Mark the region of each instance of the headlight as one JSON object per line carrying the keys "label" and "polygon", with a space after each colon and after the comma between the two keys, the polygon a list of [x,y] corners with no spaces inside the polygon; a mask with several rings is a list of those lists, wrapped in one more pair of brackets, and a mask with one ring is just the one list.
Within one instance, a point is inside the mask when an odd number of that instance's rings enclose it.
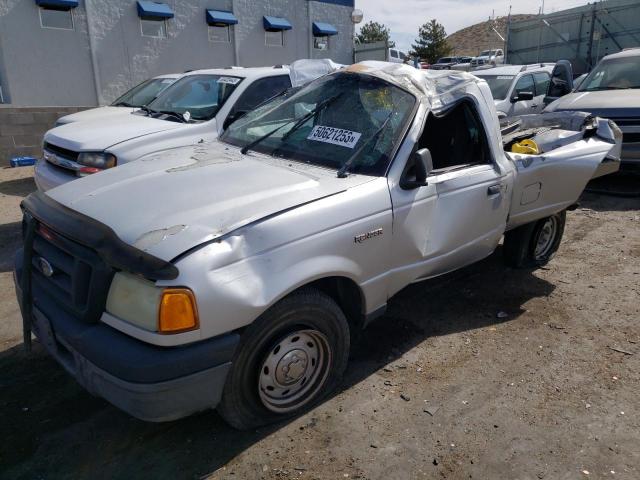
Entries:
{"label": "headlight", "polygon": [[102,170],[114,167],[117,165],[117,158],[112,154],[104,152],[81,152],[77,158],[77,162],[88,167],[84,168],[79,171],[80,174],[87,174],[96,173]]}
{"label": "headlight", "polygon": [[191,290],[184,288],[159,288],[152,282],[131,274],[123,272],[119,272],[114,275],[107,298],[106,307],[107,312],[125,321],[145,330],[167,334],[178,333],[198,328],[199,322],[195,298]]}

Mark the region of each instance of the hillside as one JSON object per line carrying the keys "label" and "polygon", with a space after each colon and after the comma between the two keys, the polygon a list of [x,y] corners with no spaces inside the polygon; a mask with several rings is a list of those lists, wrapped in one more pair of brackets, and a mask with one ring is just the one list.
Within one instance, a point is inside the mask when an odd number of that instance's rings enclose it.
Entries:
{"label": "hillside", "polygon": [[[448,36],[447,40],[453,48],[452,54],[475,56],[482,50],[493,48],[503,48],[504,44],[492,29],[492,25],[506,39],[507,21],[507,16],[503,17],[498,17],[494,20],[490,20],[473,25],[460,30]],[[511,15],[512,22],[526,19],[535,15],[523,14]]]}

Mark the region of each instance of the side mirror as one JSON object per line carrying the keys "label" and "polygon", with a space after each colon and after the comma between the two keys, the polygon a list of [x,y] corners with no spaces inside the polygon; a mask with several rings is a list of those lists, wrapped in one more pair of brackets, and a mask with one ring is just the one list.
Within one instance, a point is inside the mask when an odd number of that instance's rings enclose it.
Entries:
{"label": "side mirror", "polygon": [[433,164],[430,151],[426,148],[422,148],[414,153],[411,161],[406,168],[400,183],[401,188],[406,190],[418,188],[427,185],[427,176],[433,169]]}
{"label": "side mirror", "polygon": [[514,103],[519,101],[532,100],[533,100],[534,96],[534,93],[529,91],[524,91],[516,94],[511,98],[511,102]]}

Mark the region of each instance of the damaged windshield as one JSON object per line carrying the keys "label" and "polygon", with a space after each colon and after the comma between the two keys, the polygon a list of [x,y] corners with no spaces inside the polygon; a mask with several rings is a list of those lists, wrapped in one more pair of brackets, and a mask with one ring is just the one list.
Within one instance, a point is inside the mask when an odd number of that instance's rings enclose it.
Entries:
{"label": "damaged windshield", "polygon": [[242,147],[244,152],[250,149],[277,157],[301,161],[338,170],[342,169],[348,161],[349,172],[376,175],[384,175],[392,157],[394,148],[398,143],[409,121],[416,101],[414,96],[406,91],[383,80],[370,76],[345,72],[326,76],[312,83],[284,101],[270,102],[251,112],[230,126],[220,139],[226,142]]}

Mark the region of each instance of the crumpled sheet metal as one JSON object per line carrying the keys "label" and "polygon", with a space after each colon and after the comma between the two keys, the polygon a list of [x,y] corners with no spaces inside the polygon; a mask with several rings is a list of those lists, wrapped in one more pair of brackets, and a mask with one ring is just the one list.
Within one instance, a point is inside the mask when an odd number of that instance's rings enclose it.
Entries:
{"label": "crumpled sheet metal", "polygon": [[520,130],[531,128],[548,127],[558,127],[563,130],[580,131],[583,129],[588,118],[594,116],[588,112],[570,111],[561,111],[559,112],[552,112],[541,114],[522,115],[514,118],[514,120],[521,120]]}
{"label": "crumpled sheet metal", "polygon": [[407,89],[420,97],[425,97],[432,109],[438,109],[454,103],[462,97],[466,86],[470,84],[475,84],[482,80],[466,72],[443,70],[439,71],[431,70],[420,70],[408,65],[377,61],[363,61],[345,68],[347,72],[362,73],[378,77]]}
{"label": "crumpled sheet metal", "polygon": [[595,134],[601,139],[610,143],[614,146],[608,156],[610,158],[619,159],[621,155],[622,132],[613,121],[592,115],[591,113],[578,111],[561,111],[538,114],[525,115],[513,118],[521,122],[518,130],[524,130],[536,128],[550,127],[554,129],[535,135],[533,138],[544,152],[552,150],[576,141],[584,136],[586,127],[595,129]]}
{"label": "crumpled sheet metal", "polygon": [[344,65],[336,63],[329,59],[301,59],[293,62],[289,67],[289,75],[293,87],[300,87],[320,77],[338,70],[344,67]]}

